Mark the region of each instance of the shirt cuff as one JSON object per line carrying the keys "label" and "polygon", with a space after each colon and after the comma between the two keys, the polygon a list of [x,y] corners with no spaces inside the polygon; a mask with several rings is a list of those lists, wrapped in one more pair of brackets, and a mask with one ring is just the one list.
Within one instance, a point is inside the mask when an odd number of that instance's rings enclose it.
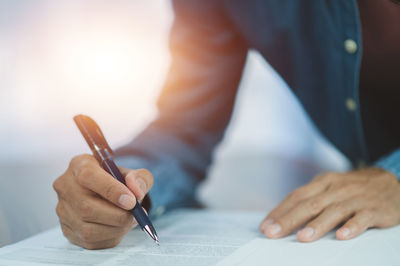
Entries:
{"label": "shirt cuff", "polygon": [[392,173],[393,174],[400,180],[400,148],[392,153],[378,160],[374,165]]}

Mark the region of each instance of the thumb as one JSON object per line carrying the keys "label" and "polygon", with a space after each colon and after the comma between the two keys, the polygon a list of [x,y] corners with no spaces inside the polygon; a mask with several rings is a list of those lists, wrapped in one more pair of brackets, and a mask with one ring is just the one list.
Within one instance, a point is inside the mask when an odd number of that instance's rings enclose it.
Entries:
{"label": "thumb", "polygon": [[153,176],[149,170],[145,169],[142,169],[134,170],[120,167],[121,171],[125,176],[125,181],[128,188],[132,191],[139,201],[139,202],[143,200],[144,196],[148,193],[153,184],[154,180]]}

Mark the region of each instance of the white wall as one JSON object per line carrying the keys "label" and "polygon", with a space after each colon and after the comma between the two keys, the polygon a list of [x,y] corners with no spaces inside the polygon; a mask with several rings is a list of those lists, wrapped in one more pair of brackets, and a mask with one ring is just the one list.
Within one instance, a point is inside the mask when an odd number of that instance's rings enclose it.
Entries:
{"label": "white wall", "polygon": [[[124,143],[141,130],[155,114],[154,103],[165,76],[169,62],[167,47],[167,37],[172,17],[169,3],[161,0],[126,0],[122,1],[100,0],[96,1],[84,0],[53,1],[49,0],[2,0],[0,4],[0,145],[0,239],[0,245],[21,239],[57,224],[57,218],[55,214],[56,197],[51,187],[52,181],[65,170],[69,160],[73,155],[89,151],[72,121],[72,115],[82,112],[91,115],[99,122],[112,147]],[[309,178],[293,181],[282,179],[264,178],[275,169],[279,158],[299,158],[310,166],[309,174],[319,169],[345,169],[348,163],[316,133],[300,107],[283,83],[256,52],[249,57],[234,116],[225,140],[219,148],[216,157],[216,164],[210,169],[210,178],[200,193],[200,197],[208,206],[222,208],[244,208],[259,199],[261,204],[253,204],[255,209],[273,204],[295,186],[306,182]],[[247,200],[238,205],[231,203],[235,193],[234,187],[242,185],[243,173],[236,162],[247,160],[242,166],[250,171],[251,180],[244,191]],[[215,197],[227,184],[224,178],[229,175],[230,188],[216,201]],[[268,191],[270,187],[279,188],[278,192]]]}

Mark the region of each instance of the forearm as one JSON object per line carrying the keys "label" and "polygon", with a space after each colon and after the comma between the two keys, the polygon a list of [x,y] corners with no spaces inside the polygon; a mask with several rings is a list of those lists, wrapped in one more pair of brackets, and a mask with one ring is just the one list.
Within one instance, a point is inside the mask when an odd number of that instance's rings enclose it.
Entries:
{"label": "forearm", "polygon": [[159,207],[167,209],[195,204],[195,189],[198,183],[205,177],[207,168],[211,162],[212,152],[216,144],[221,140],[231,115],[237,90],[247,53],[247,49],[238,33],[234,31],[229,22],[219,10],[217,1],[174,1],[174,9],[176,14],[170,37],[170,46],[172,61],[168,76],[158,102],[159,115],[144,131],[131,142],[117,150],[118,163],[129,168],[148,168],[156,178],[150,194],[153,206],[150,212],[154,214]]}

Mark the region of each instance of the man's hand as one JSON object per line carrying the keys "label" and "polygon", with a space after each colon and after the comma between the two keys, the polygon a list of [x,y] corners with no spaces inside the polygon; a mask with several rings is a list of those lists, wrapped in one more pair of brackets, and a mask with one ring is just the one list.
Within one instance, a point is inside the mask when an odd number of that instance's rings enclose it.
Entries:
{"label": "man's hand", "polygon": [[343,240],[352,239],[371,227],[384,228],[400,224],[400,184],[395,175],[382,169],[374,168],[366,168],[359,170],[343,173],[328,173],[318,176],[307,185],[296,189],[269,214],[260,225],[260,231],[270,238],[279,238],[287,235],[304,225],[303,229],[297,232],[298,241],[305,242],[315,241],[340,224],[345,223],[336,232],[337,239]]}
{"label": "man's hand", "polygon": [[89,249],[94,249],[109,248],[118,245],[125,234],[138,224],[128,210],[130,210],[135,206],[136,198],[140,201],[142,200],[153,184],[153,176],[149,171],[144,169],[136,170],[131,170],[124,168],[119,168],[125,177],[127,187],[122,184],[101,168],[93,156],[89,155],[79,155],[72,159],[66,172],[57,179],[53,185],[59,200],[56,211],[59,218],[62,230],[66,238],[71,242],[82,247]]}

